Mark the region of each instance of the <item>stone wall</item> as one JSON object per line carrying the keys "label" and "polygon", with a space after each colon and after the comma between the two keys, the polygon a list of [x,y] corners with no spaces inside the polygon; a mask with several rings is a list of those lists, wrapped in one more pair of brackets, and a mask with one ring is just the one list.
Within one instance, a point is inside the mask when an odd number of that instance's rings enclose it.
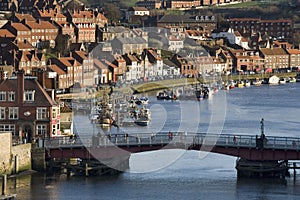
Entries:
{"label": "stone wall", "polygon": [[[29,144],[25,144],[14,146],[12,148],[12,162],[14,166],[12,166],[14,170],[14,172],[19,172],[29,170],[31,169],[31,143],[27,143]],[[17,168],[15,165],[17,161]]]}
{"label": "stone wall", "polygon": [[12,138],[11,133],[0,133],[0,174],[12,174],[31,169],[31,144],[25,144],[14,146],[12,146]]}
{"label": "stone wall", "polygon": [[11,172],[11,162],[12,158],[11,156],[12,138],[10,133],[0,133],[0,174],[10,174]]}

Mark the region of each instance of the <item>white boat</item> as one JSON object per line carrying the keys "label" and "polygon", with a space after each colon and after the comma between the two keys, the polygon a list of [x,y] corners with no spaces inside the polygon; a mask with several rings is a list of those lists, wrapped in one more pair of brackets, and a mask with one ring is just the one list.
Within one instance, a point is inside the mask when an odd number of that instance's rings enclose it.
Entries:
{"label": "white boat", "polygon": [[287,82],[285,78],[281,78],[279,81],[279,84],[286,84],[286,82]]}
{"label": "white boat", "polygon": [[281,80],[276,76],[274,75],[269,78],[269,82],[267,82],[271,85],[275,85],[279,84],[279,80]]}
{"label": "white boat", "polygon": [[253,85],[257,86],[261,86],[262,84],[262,80],[259,80],[257,77],[256,80],[252,82],[253,84]]}
{"label": "white boat", "polygon": [[294,77],[290,78],[289,82],[291,83],[295,83],[296,82],[296,78],[292,78]]}
{"label": "white boat", "polygon": [[251,86],[251,82],[247,80],[246,80],[244,84],[246,88],[247,87],[250,87]]}
{"label": "white boat", "polygon": [[141,97],[140,100],[142,104],[148,104],[149,100],[147,97]]}

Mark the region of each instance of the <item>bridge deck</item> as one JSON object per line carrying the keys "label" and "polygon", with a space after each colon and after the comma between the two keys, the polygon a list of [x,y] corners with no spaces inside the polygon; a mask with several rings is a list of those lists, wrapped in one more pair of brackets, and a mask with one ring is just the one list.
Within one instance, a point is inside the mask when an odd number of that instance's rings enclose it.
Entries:
{"label": "bridge deck", "polygon": [[278,137],[268,136],[265,141],[254,135],[207,134],[205,133],[183,133],[183,132],[170,135],[168,132],[162,132],[156,135],[146,134],[130,135],[120,134],[84,137],[80,136],[79,138],[59,137],[45,140],[45,146],[51,157],[69,157],[73,156],[84,157],[93,157],[91,151],[99,155],[100,150],[102,152],[101,156],[106,155],[113,156],[114,152],[118,152],[117,150],[111,151],[111,149],[119,149],[126,150],[127,153],[133,153],[163,149],[181,149],[207,151],[255,160],[300,160],[300,138],[286,137]]}

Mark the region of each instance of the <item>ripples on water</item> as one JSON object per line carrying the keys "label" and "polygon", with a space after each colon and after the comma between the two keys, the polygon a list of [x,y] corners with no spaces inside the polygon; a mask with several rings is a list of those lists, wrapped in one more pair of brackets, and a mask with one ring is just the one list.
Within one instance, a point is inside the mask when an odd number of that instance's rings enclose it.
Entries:
{"label": "ripples on water", "polygon": [[[16,190],[10,189],[18,194],[18,199],[47,199],[51,200],[62,199],[150,199],[205,199],[248,199],[267,200],[300,199],[300,181],[289,178],[284,182],[271,180],[237,180],[235,168],[235,158],[210,153],[200,160],[200,153],[192,151],[186,152],[179,150],[165,150],[160,152],[149,152],[132,155],[130,160],[131,172],[137,172],[147,168],[151,169],[162,168],[148,173],[133,173],[127,172],[118,176],[98,177],[75,177],[67,178],[63,176],[46,178],[38,174],[20,179],[13,183],[18,186]],[[265,118],[265,129],[266,135],[285,136],[293,136],[300,137],[299,129],[300,89],[300,83],[275,86],[265,86],[230,90],[222,100],[226,102],[226,112],[222,133],[260,134],[260,119]],[[213,120],[211,114],[214,110],[210,99],[202,102],[187,101],[182,104],[178,102],[171,103],[164,101],[159,102],[152,98],[151,110],[153,118],[150,127],[134,128],[120,130],[135,134],[140,131],[146,132],[169,131],[183,130],[189,126],[194,126],[193,122],[200,118],[198,131],[206,131]],[[76,115],[78,126],[87,132],[85,117]],[[173,155],[180,155],[178,159],[168,160]],[[181,111],[181,106],[190,108],[187,112]],[[89,134],[98,131],[90,126]],[[177,117],[182,115],[186,116],[185,120]],[[163,168],[157,163],[164,163]],[[197,111],[200,116],[194,116]]]}

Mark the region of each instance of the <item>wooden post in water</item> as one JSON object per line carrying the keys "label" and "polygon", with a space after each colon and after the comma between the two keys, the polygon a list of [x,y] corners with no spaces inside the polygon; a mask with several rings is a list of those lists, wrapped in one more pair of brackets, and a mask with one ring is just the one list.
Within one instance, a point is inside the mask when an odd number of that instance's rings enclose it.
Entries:
{"label": "wooden post in water", "polygon": [[3,175],[2,178],[2,195],[6,195],[7,191],[7,175]]}
{"label": "wooden post in water", "polygon": [[296,163],[294,161],[293,165],[294,173],[294,181],[296,178]]}
{"label": "wooden post in water", "polygon": [[85,176],[89,176],[88,169],[88,163],[85,163]]}
{"label": "wooden post in water", "polygon": [[15,167],[14,165],[15,169],[15,173],[16,175],[19,171],[19,156],[17,155],[15,155]]}

